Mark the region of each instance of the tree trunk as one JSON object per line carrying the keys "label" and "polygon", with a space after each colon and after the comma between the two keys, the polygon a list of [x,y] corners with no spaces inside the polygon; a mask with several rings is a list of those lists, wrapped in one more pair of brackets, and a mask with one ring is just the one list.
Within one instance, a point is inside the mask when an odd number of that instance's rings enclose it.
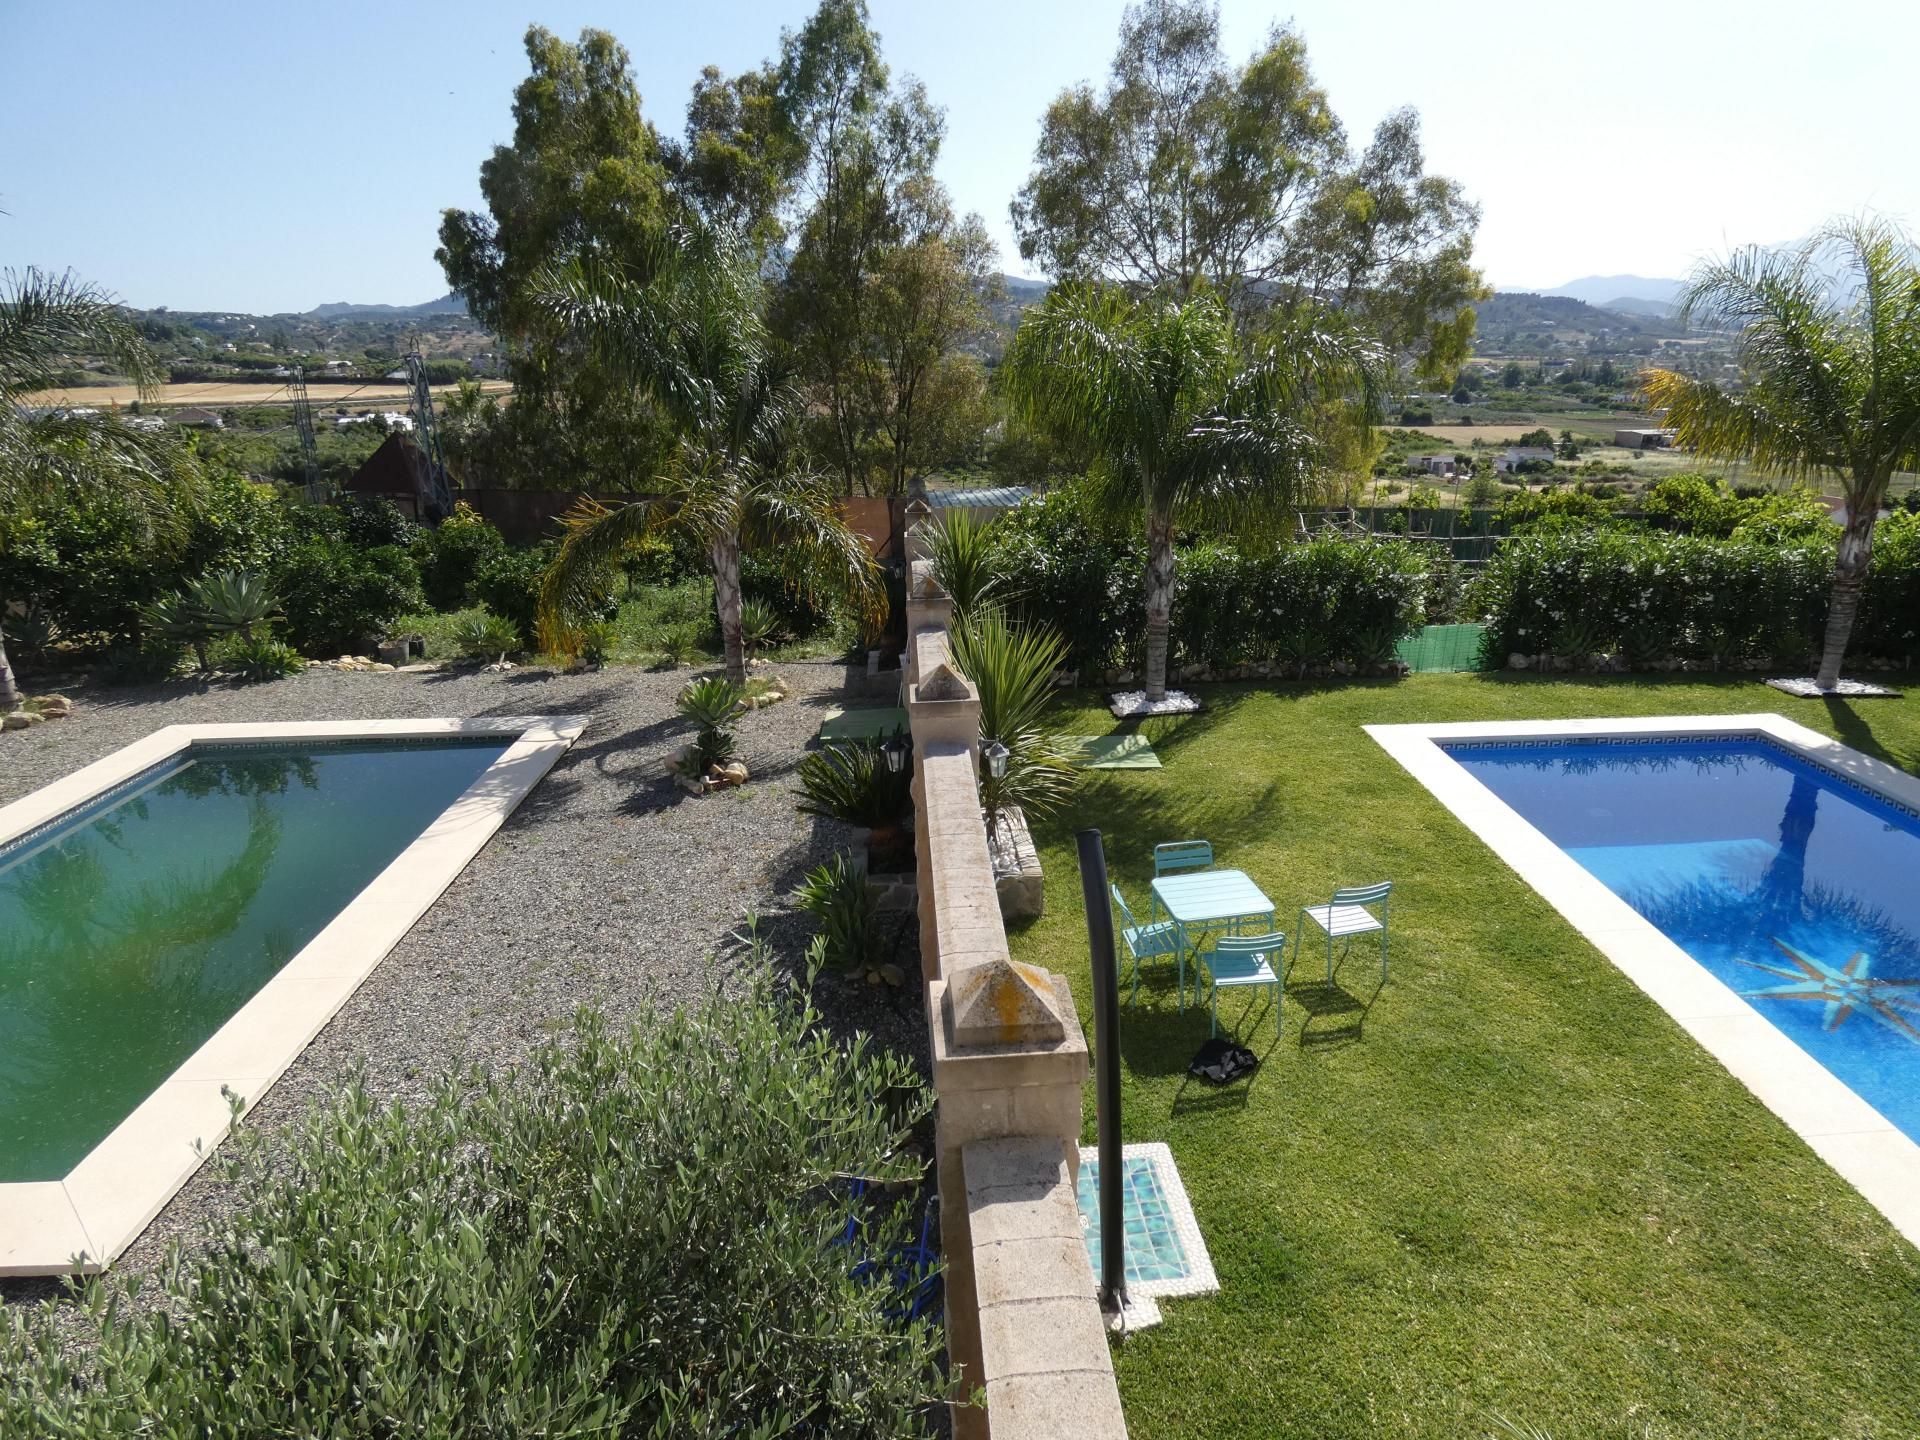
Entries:
{"label": "tree trunk", "polygon": [[[4,644],[4,636],[0,634],[0,714],[6,714],[21,707],[24,697],[18,687]],[[0,601],[0,615],[4,615],[6,607],[4,601]]]}
{"label": "tree trunk", "polygon": [[729,532],[715,538],[711,548],[711,561],[716,593],[716,608],[720,623],[727,677],[744,685],[747,675],[741,617],[740,547],[737,533]]}
{"label": "tree trunk", "polygon": [[1833,589],[1817,679],[1820,689],[1830,690],[1837,686],[1870,562],[1872,539],[1878,509],[1877,490],[1870,489],[1848,502],[1847,521],[1840,540]]}
{"label": "tree trunk", "polygon": [[1170,622],[1175,567],[1172,515],[1149,509],[1147,521],[1147,565],[1145,581],[1146,632],[1145,693],[1150,703],[1166,697]]}

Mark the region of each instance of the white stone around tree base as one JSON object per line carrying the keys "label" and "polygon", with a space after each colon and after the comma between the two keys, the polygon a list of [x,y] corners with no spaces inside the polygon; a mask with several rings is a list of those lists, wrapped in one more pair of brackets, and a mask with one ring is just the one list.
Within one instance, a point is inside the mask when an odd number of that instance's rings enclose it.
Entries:
{"label": "white stone around tree base", "polygon": [[1149,702],[1145,690],[1119,692],[1110,695],[1110,711],[1120,719],[1148,716],[1187,714],[1198,712],[1201,708],[1200,700],[1188,692],[1171,690],[1160,700]]}
{"label": "white stone around tree base", "polygon": [[1849,679],[1840,679],[1832,689],[1823,689],[1812,677],[1768,679],[1765,683],[1770,687],[1798,698],[1899,698],[1901,692],[1890,687]]}

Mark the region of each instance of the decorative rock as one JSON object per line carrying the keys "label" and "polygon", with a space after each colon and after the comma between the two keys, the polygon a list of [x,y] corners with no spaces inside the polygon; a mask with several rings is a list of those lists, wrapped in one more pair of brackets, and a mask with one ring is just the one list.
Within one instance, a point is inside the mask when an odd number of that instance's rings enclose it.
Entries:
{"label": "decorative rock", "polygon": [[691,775],[698,747],[691,741],[683,744],[670,754],[664,763],[664,768],[668,774],[683,777]]}
{"label": "decorative rock", "polygon": [[1528,670],[1532,665],[1532,657],[1518,652],[1513,652],[1508,656],[1507,667],[1512,670],[1521,671]]}
{"label": "decorative rock", "polygon": [[744,763],[736,760],[717,767],[719,778],[725,783],[732,785],[744,784],[749,777],[748,770]]}
{"label": "decorative rock", "polygon": [[21,710],[9,713],[0,719],[0,730],[10,731],[27,729],[43,723],[43,716],[35,711]]}
{"label": "decorative rock", "polygon": [[35,697],[29,697],[25,702],[26,709],[37,713],[44,719],[64,718],[70,715],[73,709],[73,702],[67,696],[56,694]]}

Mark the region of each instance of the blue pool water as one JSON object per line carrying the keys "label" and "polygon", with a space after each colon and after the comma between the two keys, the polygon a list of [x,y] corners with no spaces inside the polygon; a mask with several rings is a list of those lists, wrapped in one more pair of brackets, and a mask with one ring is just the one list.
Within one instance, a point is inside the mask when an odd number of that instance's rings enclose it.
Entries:
{"label": "blue pool water", "polygon": [[1450,756],[1909,1136],[1920,1141],[1920,819],[1764,739],[1726,738],[1688,741],[1446,744]]}
{"label": "blue pool water", "polygon": [[195,746],[50,825],[0,847],[0,1183],[57,1179],[64,1175],[320,931],[507,749],[505,740],[338,743],[283,749],[249,745]]}

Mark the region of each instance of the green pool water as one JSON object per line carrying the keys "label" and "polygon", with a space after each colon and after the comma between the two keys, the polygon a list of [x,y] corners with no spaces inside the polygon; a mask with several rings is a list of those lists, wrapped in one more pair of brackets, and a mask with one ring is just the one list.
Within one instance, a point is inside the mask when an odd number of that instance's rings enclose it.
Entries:
{"label": "green pool water", "polygon": [[339,742],[290,748],[199,744],[53,823],[0,848],[0,1184],[61,1178],[250,998],[505,751],[508,741],[490,737],[471,741]]}

